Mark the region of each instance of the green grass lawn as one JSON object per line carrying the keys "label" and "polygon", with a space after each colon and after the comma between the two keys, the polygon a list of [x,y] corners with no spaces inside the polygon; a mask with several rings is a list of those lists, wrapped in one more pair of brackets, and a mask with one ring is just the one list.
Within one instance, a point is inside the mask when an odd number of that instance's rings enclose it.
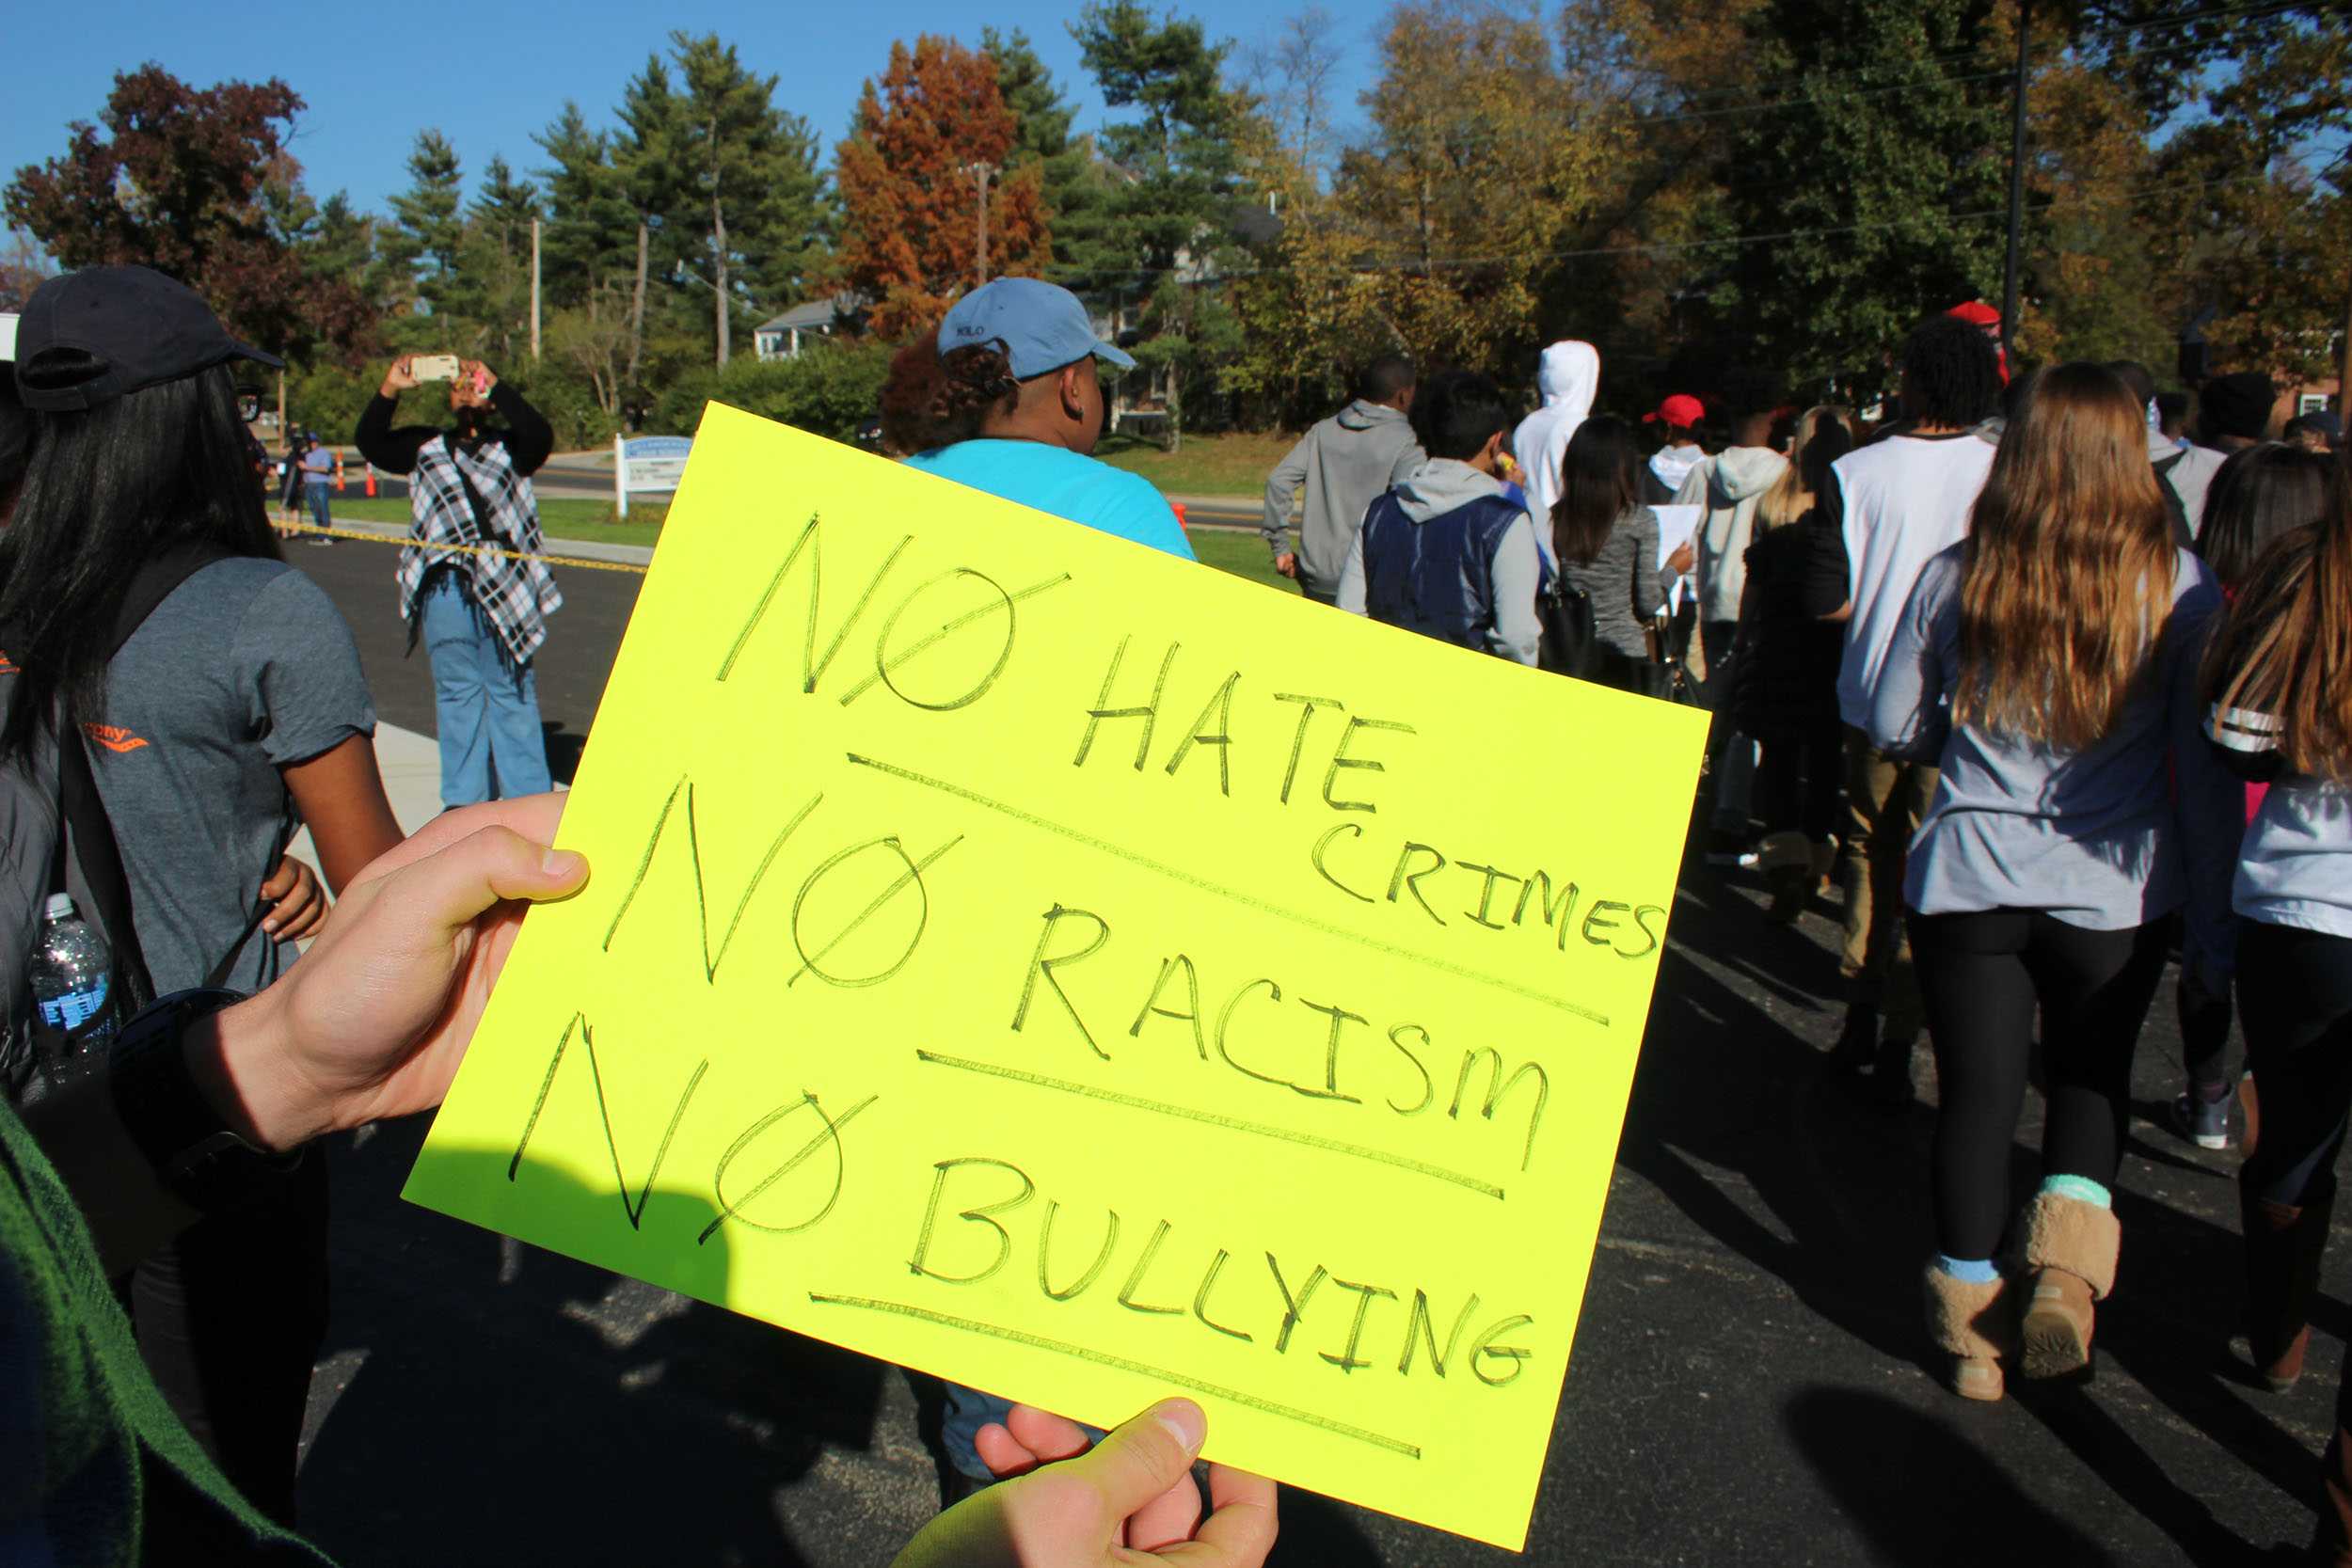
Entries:
{"label": "green grass lawn", "polygon": [[[633,501],[628,521],[616,522],[612,503],[600,499],[542,497],[538,503],[543,532],[550,539],[649,546],[656,544],[668,503]],[[411,516],[408,500],[396,499],[336,498],[332,504],[332,515],[339,520],[406,524]]]}
{"label": "green grass lawn", "polygon": [[1295,434],[1277,432],[1262,434],[1234,433],[1185,437],[1179,452],[1161,451],[1155,436],[1105,435],[1094,454],[1114,466],[1143,475],[1165,493],[1183,495],[1232,495],[1255,497],[1263,495],[1268,473],[1297,440]]}

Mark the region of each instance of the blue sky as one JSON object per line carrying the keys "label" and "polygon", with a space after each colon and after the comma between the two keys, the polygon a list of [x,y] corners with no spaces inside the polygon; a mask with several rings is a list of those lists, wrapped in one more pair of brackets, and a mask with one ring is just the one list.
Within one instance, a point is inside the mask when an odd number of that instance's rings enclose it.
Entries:
{"label": "blue sky", "polygon": [[[228,7],[90,0],[47,5],[8,6],[9,84],[0,97],[0,180],[64,150],[69,120],[96,118],[116,73],[152,60],[195,85],[281,76],[309,101],[293,143],[314,196],[346,188],[360,206],[377,210],[407,182],[403,163],[418,128],[438,125],[457,148],[469,178],[494,151],[525,170],[541,162],[531,137],[575,98],[595,123],[607,123],[623,84],[674,28],[716,33],[738,45],[751,68],[778,76],[778,101],[810,119],[828,149],[844,134],[862,82],[882,70],[891,40],[940,31],[977,44],[981,22],[1026,31],[1089,128],[1104,119],[1066,28],[1079,1],[1003,0],[978,7],[926,0],[815,5],[703,3],[657,8],[588,0],[519,5],[485,0],[464,6],[299,7],[274,0]],[[1294,7],[1237,0],[1198,0],[1180,8],[1205,21],[1213,37],[1263,45]],[[1345,104],[1371,75],[1374,8],[1333,8]]]}

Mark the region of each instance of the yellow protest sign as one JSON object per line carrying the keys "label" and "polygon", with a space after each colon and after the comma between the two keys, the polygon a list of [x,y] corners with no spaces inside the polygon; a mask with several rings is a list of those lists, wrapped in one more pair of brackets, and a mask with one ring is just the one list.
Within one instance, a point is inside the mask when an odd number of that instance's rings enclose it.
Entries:
{"label": "yellow protest sign", "polygon": [[406,1193],[437,1210],[827,1340],[1107,1426],[1173,1391],[1201,1400],[1214,1458],[1507,1547],[1524,1544],[1672,903],[1704,723],[1696,713],[1546,675],[1311,604],[717,405],[708,410],[587,748],[561,835],[594,869],[580,897],[532,911]]}

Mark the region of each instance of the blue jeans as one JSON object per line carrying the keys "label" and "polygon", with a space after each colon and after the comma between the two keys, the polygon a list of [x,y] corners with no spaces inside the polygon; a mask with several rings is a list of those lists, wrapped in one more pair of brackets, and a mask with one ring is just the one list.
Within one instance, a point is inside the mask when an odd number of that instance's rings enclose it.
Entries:
{"label": "blue jeans", "polygon": [[306,479],[304,485],[306,498],[313,522],[318,528],[325,529],[330,526],[329,499],[329,483],[321,479]]}
{"label": "blue jeans", "polygon": [[444,568],[431,574],[421,595],[422,633],[434,672],[443,803],[448,808],[547,791],[551,787],[533,674],[528,665],[515,670],[497,636],[468,594],[459,572]]}

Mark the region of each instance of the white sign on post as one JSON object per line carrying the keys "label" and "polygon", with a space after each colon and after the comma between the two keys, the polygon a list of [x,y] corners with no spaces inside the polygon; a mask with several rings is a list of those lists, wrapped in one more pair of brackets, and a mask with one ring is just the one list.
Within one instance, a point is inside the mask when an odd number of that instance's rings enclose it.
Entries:
{"label": "white sign on post", "polygon": [[632,492],[675,492],[692,445],[690,437],[661,436],[628,438],[616,435],[614,440],[615,499],[616,515],[625,520],[628,510],[628,495]]}

